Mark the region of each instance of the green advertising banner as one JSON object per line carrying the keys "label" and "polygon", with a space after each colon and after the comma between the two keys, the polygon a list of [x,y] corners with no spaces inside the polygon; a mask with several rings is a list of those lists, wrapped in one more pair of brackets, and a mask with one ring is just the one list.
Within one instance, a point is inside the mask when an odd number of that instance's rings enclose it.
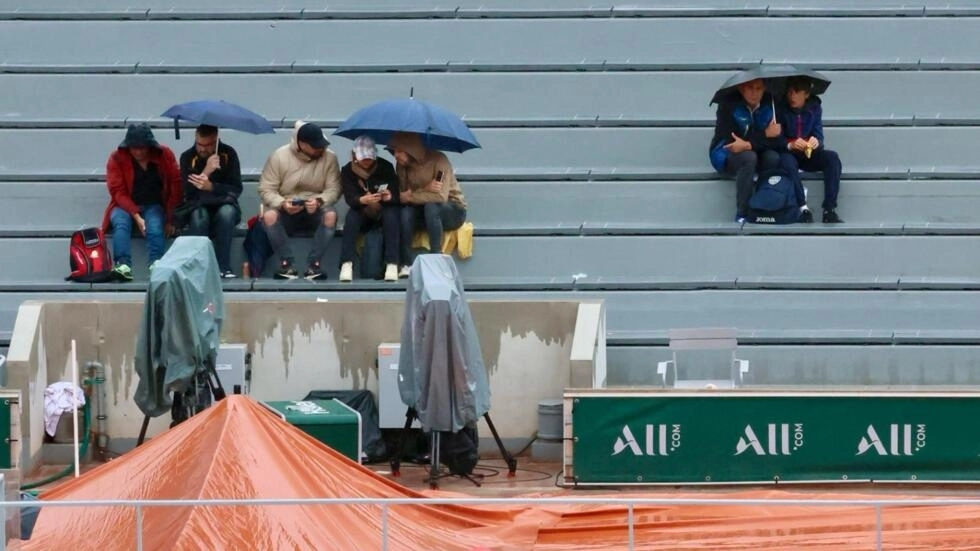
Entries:
{"label": "green advertising banner", "polygon": [[571,483],[590,484],[774,482],[778,481],[980,481],[980,394],[957,393],[751,392],[744,391],[619,393],[595,391],[566,393],[566,408],[571,407],[572,434]]}

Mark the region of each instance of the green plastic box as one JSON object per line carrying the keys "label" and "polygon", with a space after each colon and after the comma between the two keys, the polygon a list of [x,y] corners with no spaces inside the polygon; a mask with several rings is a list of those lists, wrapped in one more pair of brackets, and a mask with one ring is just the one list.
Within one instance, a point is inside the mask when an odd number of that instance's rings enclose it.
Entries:
{"label": "green plastic box", "polygon": [[275,401],[262,402],[265,406],[277,414],[285,421],[299,428],[316,439],[360,464],[362,447],[361,434],[361,418],[358,412],[336,399],[331,400]]}

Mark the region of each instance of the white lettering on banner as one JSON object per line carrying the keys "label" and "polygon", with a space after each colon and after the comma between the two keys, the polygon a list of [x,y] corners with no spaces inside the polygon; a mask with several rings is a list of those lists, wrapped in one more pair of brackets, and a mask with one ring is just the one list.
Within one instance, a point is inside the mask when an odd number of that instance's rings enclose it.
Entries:
{"label": "white lettering on banner", "polygon": [[750,449],[757,455],[791,455],[793,451],[797,450],[804,445],[804,432],[802,423],[771,423],[766,426],[766,443],[764,447],[751,425],[746,425],[743,432],[736,446],[735,455],[739,455]]}
{"label": "white lettering on banner", "polygon": [[628,425],[623,426],[621,433],[614,443],[612,457],[628,449],[636,456],[666,456],[681,446],[681,424],[675,424],[645,424],[643,447],[636,439]]}
{"label": "white lettering on banner", "polygon": [[856,455],[862,455],[872,449],[880,456],[910,456],[919,451],[926,445],[926,424],[919,424],[890,424],[887,433],[889,437],[887,444],[883,442],[875,425],[868,425],[866,433],[859,442]]}

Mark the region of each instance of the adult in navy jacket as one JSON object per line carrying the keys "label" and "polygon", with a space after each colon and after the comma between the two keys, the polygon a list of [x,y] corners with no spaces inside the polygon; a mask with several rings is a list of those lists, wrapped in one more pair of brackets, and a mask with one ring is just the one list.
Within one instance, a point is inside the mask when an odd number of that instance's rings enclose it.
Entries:
{"label": "adult in navy jacket", "polygon": [[781,163],[795,175],[799,169],[810,172],[822,172],[824,181],[823,215],[822,222],[827,223],[838,223],[843,222],[836,212],[842,169],[842,164],[837,152],[825,148],[822,121],[822,109],[820,97],[811,94],[812,82],[803,77],[788,80],[786,99],[778,113],[785,141],[784,150],[781,154]]}
{"label": "adult in navy jacket", "polygon": [[738,85],[738,94],[718,104],[715,131],[709,149],[709,155],[712,166],[720,173],[734,177],[736,181],[736,222],[744,222],[748,207],[748,201],[753,192],[755,173],[775,168],[780,165],[780,152],[785,150],[785,142],[782,136],[783,131],[774,112],[775,104],[771,95],[766,92],[764,80],[758,79]]}

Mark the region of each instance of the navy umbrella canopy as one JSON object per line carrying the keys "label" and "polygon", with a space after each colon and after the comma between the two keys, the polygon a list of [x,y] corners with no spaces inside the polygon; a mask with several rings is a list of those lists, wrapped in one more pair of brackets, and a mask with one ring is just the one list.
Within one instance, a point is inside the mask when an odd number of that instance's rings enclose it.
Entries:
{"label": "navy umbrella canopy", "polygon": [[360,135],[368,135],[378,143],[386,145],[393,134],[397,132],[411,132],[419,134],[424,145],[431,149],[461,153],[467,150],[481,147],[475,136],[459,116],[439,106],[409,97],[382,101],[365,107],[357,111],[345,120],[333,134],[354,140]]}
{"label": "navy umbrella canopy", "polygon": [[221,100],[199,100],[173,105],[160,116],[173,118],[176,137],[179,139],[179,121],[183,119],[192,122],[211,125],[221,128],[232,129],[254,134],[274,133],[274,128],[264,117],[239,105]]}
{"label": "navy umbrella canopy", "polygon": [[830,79],[815,70],[803,69],[787,64],[761,64],[750,69],[740,71],[729,78],[714,94],[710,103],[719,103],[734,94],[738,94],[737,88],[740,84],[761,78],[766,81],[768,90],[776,96],[784,90],[786,80],[792,77],[807,77],[812,83],[811,94],[817,95],[825,92],[831,83]]}

